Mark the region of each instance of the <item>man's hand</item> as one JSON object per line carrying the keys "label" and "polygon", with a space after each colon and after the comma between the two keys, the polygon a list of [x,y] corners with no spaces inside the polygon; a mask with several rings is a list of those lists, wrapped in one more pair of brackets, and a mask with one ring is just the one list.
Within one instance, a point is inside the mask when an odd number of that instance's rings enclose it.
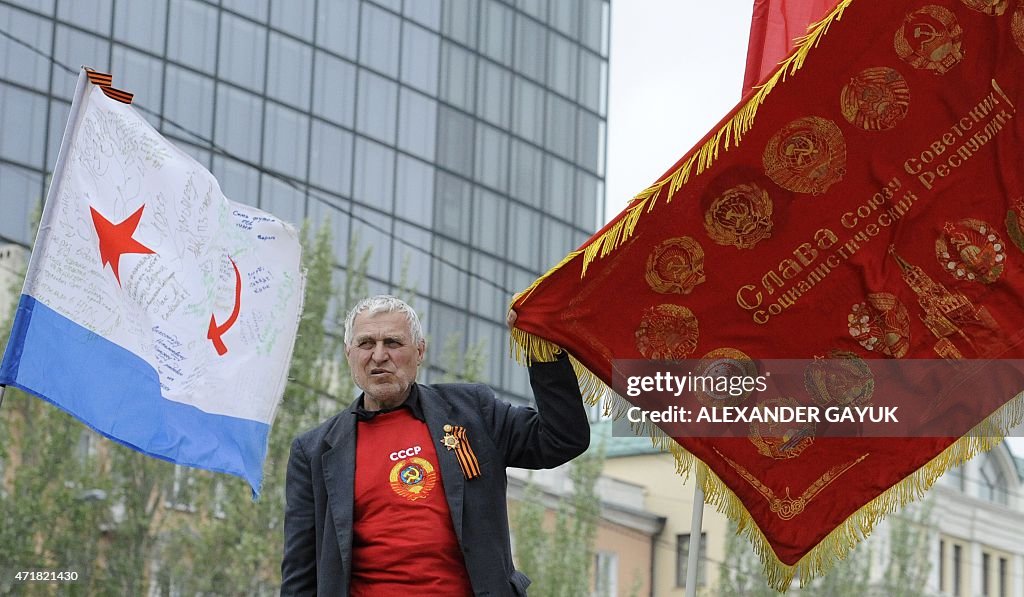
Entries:
{"label": "man's hand", "polygon": [[508,327],[511,332],[517,319],[517,315],[514,310],[510,309],[507,316],[506,322]]}

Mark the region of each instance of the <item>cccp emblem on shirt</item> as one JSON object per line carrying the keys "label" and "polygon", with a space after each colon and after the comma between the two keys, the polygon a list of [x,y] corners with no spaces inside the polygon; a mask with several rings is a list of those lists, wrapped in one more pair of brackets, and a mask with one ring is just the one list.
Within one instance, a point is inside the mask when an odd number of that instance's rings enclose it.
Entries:
{"label": "cccp emblem on shirt", "polygon": [[394,492],[408,500],[413,501],[425,498],[430,494],[436,484],[436,472],[434,466],[428,461],[418,456],[398,461],[391,470],[389,478],[391,487]]}

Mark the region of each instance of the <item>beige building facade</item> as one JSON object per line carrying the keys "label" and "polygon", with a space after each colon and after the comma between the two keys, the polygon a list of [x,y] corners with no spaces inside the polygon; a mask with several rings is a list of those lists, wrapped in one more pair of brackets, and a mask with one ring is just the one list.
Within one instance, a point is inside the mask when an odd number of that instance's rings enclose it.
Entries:
{"label": "beige building facade", "polygon": [[[869,575],[872,586],[882,590],[893,548],[892,533],[898,518],[923,520],[926,546],[917,554],[928,562],[928,572],[919,589],[922,595],[942,597],[1024,597],[1024,459],[1016,456],[1005,442],[946,473],[922,499],[883,520],[854,551],[870,559]],[[594,441],[606,441],[607,458],[603,474],[609,479],[642,487],[645,510],[666,520],[661,533],[655,537],[650,578],[652,597],[682,597],[685,593],[685,564],[691,527],[694,492],[693,475],[685,480],[675,473],[675,458],[653,447],[649,438],[612,437],[610,423],[595,424]],[[725,559],[730,526],[727,518],[712,506],[704,507],[697,595],[718,595],[719,567]],[[796,580],[788,595],[817,595],[814,585],[801,591]]]}
{"label": "beige building facade", "polygon": [[[693,475],[684,478],[676,473],[676,464],[674,457],[655,448],[648,438],[612,437],[610,424],[606,422],[595,426],[594,441],[606,440],[606,459],[604,475],[610,479],[643,487],[645,509],[650,513],[665,518],[665,524],[660,534],[654,538],[651,573],[651,595],[659,597],[683,597],[685,593],[686,564],[689,550],[695,484]],[[713,594],[710,589],[717,584],[719,564],[724,560],[728,523],[727,518],[709,505],[703,510],[698,577],[698,594]]]}

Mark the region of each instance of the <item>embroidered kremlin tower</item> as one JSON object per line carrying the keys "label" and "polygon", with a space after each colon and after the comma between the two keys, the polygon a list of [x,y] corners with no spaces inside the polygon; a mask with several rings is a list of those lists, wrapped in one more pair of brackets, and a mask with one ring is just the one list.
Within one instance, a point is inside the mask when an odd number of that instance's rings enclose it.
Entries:
{"label": "embroidered kremlin tower", "polygon": [[998,325],[985,307],[976,307],[966,295],[949,291],[943,284],[934,281],[919,267],[909,263],[895,252],[894,247],[890,246],[889,251],[902,269],[902,278],[918,297],[918,303],[924,312],[920,317],[922,321],[938,340],[933,348],[940,357],[951,359],[961,359],[963,355],[953,342],[952,338],[959,337],[978,355],[988,352],[979,348],[963,328],[979,326],[986,330],[998,330]]}

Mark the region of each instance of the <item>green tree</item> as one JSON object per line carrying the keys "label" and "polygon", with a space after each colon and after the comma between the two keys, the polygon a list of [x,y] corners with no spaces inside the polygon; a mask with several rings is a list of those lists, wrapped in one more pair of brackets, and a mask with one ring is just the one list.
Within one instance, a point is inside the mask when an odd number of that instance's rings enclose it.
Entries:
{"label": "green tree", "polygon": [[526,487],[523,499],[514,510],[511,521],[516,543],[516,565],[533,580],[531,589],[539,594],[555,597],[590,596],[595,552],[594,545],[600,514],[600,499],[596,487],[604,462],[604,445],[597,445],[570,463],[568,474],[573,483],[573,492],[560,501],[552,529],[547,529],[544,521],[546,513],[541,490],[531,481]]}
{"label": "green tree", "polygon": [[[730,521],[730,526],[724,559],[719,568],[718,594],[727,597],[772,597],[780,594],[768,585],[759,556],[755,554],[746,538],[736,533],[736,525]],[[850,553],[846,558],[835,563],[831,570],[823,577],[815,579],[807,590],[810,594],[834,597],[863,597],[869,594],[871,550],[869,545],[861,545]],[[799,578],[794,578],[794,584],[799,584]]]}
{"label": "green tree", "polygon": [[[76,571],[82,580],[69,587],[68,595],[92,595],[98,581],[95,572],[100,562],[101,546],[95,539],[99,529],[110,523],[110,512],[104,505],[110,485],[98,475],[100,462],[89,442],[96,436],[67,414],[14,388],[7,387],[0,413],[0,516],[0,554],[0,593],[14,593],[27,595],[50,594],[53,590],[44,583],[15,583],[17,571],[42,569]],[[15,302],[7,313],[0,314],[0,353],[6,346],[13,321]],[[19,296],[24,270],[4,289],[13,297]],[[85,536],[93,537],[92,541],[82,541]]]}
{"label": "green tree", "polygon": [[932,536],[931,521],[932,502],[927,501],[910,506],[891,518],[888,550],[889,558],[881,584],[881,593],[889,597],[921,597],[925,595],[922,588],[926,585],[932,564],[929,555],[929,543]]}
{"label": "green tree", "polygon": [[738,533],[737,525],[730,520],[727,535],[724,559],[719,565],[718,594],[727,597],[777,597],[779,593],[770,587],[764,573],[760,560],[754,553],[747,539]]}

